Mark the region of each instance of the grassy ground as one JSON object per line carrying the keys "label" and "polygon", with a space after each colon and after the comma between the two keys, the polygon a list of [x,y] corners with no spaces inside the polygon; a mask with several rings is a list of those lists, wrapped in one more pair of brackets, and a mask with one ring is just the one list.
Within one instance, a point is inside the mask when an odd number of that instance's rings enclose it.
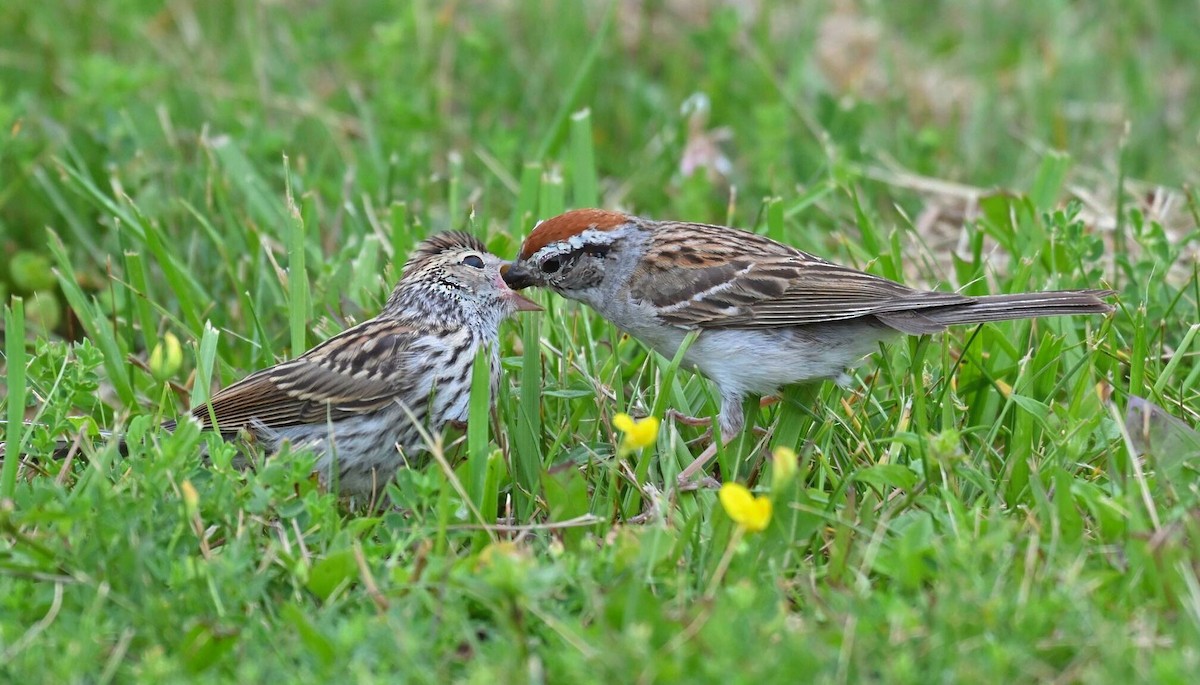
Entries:
{"label": "grassy ground", "polygon": [[[35,430],[6,429],[33,457],[0,470],[0,674],[9,682],[365,681],[566,682],[952,681],[1187,682],[1200,672],[1200,464],[1197,270],[1198,16],[1195,3],[839,3],[502,3],[18,1],[0,3],[0,281],[15,300],[5,328],[6,417],[37,420]],[[847,387],[800,388],[757,418],[769,444],[796,449],[799,472],[787,483],[745,443],[721,456],[721,473],[774,499],[774,518],[764,533],[738,532],[712,492],[673,493],[673,476],[699,449],[699,430],[665,422],[655,446],[625,460],[614,455],[614,413],[715,412],[711,386],[622,336],[586,310],[541,295],[548,311],[507,327],[499,429],[447,447],[443,465],[400,474],[393,510],[349,512],[307,478],[311,458],[301,454],[244,474],[228,467],[230,450],[187,428],[170,436],[155,427],[219,385],[292,354],[377,310],[412,243],[433,230],[467,227],[507,256],[538,217],[593,204],[652,216],[735,223],[888,277],[974,293],[1108,285],[1120,292],[1116,315],[993,325],[888,346]],[[129,435],[130,455],[91,438],[68,463],[43,460],[56,437],[101,427]],[[1161,409],[1125,420],[1143,399]],[[206,440],[215,454],[211,467],[197,456]]]}

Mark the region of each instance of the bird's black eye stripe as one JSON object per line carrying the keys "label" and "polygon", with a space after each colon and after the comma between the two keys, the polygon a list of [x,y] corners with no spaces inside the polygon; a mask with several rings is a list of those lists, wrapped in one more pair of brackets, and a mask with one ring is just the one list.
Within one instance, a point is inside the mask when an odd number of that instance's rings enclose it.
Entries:
{"label": "bird's black eye stripe", "polygon": [[572,263],[577,260],[580,256],[585,255],[598,258],[606,258],[612,246],[606,245],[591,245],[579,248],[559,257],[554,257],[547,259],[541,264],[541,268],[544,273],[552,274],[558,272],[562,267],[564,263]]}
{"label": "bird's black eye stripe", "polygon": [[479,269],[484,268],[484,261],[477,255],[468,255],[461,260],[461,264]]}

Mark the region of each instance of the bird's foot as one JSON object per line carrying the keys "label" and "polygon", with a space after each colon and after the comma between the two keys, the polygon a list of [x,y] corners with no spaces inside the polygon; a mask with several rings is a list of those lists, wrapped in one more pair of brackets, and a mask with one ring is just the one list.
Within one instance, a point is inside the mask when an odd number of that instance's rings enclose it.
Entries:
{"label": "bird's foot", "polygon": [[677,476],[677,488],[681,491],[695,490],[702,485],[706,487],[717,487],[721,486],[713,478],[703,475],[703,469],[717,454],[718,447],[716,442],[713,442],[690,464]]}
{"label": "bird's foot", "polygon": [[[665,413],[665,417],[685,425],[696,427],[711,427],[713,422],[712,417],[697,417],[688,415],[674,409],[667,409]],[[759,404],[760,408],[767,408],[781,401],[779,397],[773,396],[761,397]]]}
{"label": "bird's foot", "polygon": [[679,492],[685,492],[694,491],[702,489],[719,489],[722,483],[712,476],[690,477],[685,479],[682,474],[677,478],[676,489]]}
{"label": "bird's foot", "polygon": [[[718,444],[715,440],[677,476],[677,491],[690,491],[702,488],[719,488],[722,484],[713,477],[704,475],[704,468],[717,456]],[[756,427],[750,430],[757,436],[767,436],[771,432],[767,429]],[[732,437],[724,440],[725,445],[732,441]]]}
{"label": "bird's foot", "polygon": [[710,442],[712,441],[714,433],[711,427],[707,429],[699,436],[690,440],[686,440],[684,444],[689,446]]}

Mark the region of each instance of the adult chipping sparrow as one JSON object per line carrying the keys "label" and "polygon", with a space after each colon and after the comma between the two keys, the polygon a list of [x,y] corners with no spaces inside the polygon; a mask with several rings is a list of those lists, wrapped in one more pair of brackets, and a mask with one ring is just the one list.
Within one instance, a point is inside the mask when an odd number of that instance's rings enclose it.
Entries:
{"label": "adult chipping sparrow", "polygon": [[[880,341],[898,334],[927,334],[944,330],[947,326],[1056,315],[1111,312],[1113,307],[1101,300],[1113,291],[1083,290],[972,297],[949,292],[923,291],[825,260],[756,234],[727,227],[675,221],[656,221],[600,209],[580,209],[540,222],[522,244],[519,258],[503,276],[514,290],[538,285],[589,305],[606,319],[668,358],[674,355],[689,331],[701,331],[682,360],[716,383],[721,397],[719,426],[726,441],[744,428],[743,399],[749,394],[774,394],[782,385],[841,376],[846,369],[876,349]],[[710,456],[706,454],[685,470],[684,477],[696,474]]]}
{"label": "adult chipping sparrow", "polygon": [[273,453],[285,442],[319,452],[317,471],[347,495],[373,495],[410,459],[426,447],[421,431],[437,433],[448,423],[466,421],[473,363],[480,347],[488,347],[493,398],[499,381],[498,327],[503,319],[518,311],[540,310],[540,306],[504,285],[500,272],[509,264],[486,251],[479,239],[458,231],[434,235],[417,245],[380,314],[346,330],[292,360],[256,372],[216,393],[209,403],[195,407],[191,413],[206,429],[214,428],[227,438],[244,430]]}

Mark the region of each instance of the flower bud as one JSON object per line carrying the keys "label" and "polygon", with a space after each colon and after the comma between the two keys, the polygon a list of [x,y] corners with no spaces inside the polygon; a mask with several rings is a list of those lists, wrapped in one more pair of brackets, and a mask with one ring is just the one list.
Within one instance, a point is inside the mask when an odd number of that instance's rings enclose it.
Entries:
{"label": "flower bud", "polygon": [[177,373],[182,365],[182,349],[179,339],[173,334],[168,331],[154,348],[149,357],[148,364],[152,374],[158,381],[164,381]]}
{"label": "flower bud", "polygon": [[780,446],[774,449],[772,453],[772,479],[771,484],[773,489],[779,490],[789,485],[796,476],[797,468],[797,454],[791,448]]}

